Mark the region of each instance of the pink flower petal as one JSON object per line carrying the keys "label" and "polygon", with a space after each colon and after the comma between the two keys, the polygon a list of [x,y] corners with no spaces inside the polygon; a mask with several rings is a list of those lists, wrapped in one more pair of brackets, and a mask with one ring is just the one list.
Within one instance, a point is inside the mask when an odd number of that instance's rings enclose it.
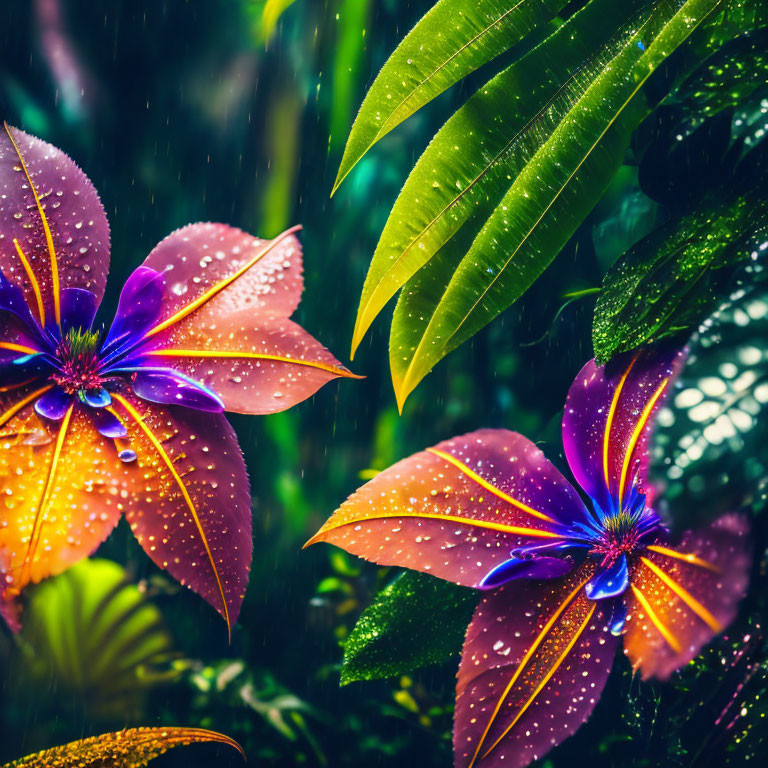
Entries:
{"label": "pink flower petal", "polygon": [[562,521],[579,518],[586,512],[577,494],[537,447],[521,435],[505,430],[482,430],[441,443],[401,461],[381,473],[351,496],[308,543],[327,541],[375,562],[420,570],[463,585],[477,586],[489,571],[507,559],[512,548],[535,542],[557,541]]}
{"label": "pink flower petal", "polygon": [[600,696],[611,669],[618,640],[606,628],[607,617],[602,613],[604,604],[587,600],[583,588],[593,572],[591,566],[583,566],[562,579],[542,582],[520,581],[511,583],[486,596],[479,605],[467,633],[458,675],[454,733],[455,768],[520,768],[543,756],[578,729],[588,718]]}
{"label": "pink flower petal", "polygon": [[34,316],[39,319],[40,307],[51,322],[54,318],[61,291],[68,288],[88,289],[100,301],[103,296],[109,264],[109,228],[105,213],[94,187],[85,175],[69,157],[51,145],[10,126],[5,126],[0,132],[0,268],[9,280],[22,288]]}

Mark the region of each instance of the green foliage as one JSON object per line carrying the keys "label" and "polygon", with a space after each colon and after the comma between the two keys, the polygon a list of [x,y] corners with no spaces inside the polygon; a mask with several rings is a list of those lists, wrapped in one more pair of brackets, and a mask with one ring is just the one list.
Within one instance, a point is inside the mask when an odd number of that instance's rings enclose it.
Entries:
{"label": "green foliage", "polygon": [[[548,266],[601,196],[623,160],[633,132],[652,107],[643,88],[653,73],[712,15],[718,0],[648,3],[639,0],[626,4],[593,0],[529,53],[488,82],[443,126],[416,165],[393,208],[374,255],[363,290],[353,337],[353,351],[385,303],[405,285],[393,318],[390,343],[390,365],[399,406],[438,361],[477,332],[522,295]],[[399,55],[388,62],[385,71],[404,71]],[[369,130],[379,130],[368,115]],[[367,118],[364,110],[355,127]],[[383,82],[380,76],[371,91]]]}
{"label": "green foliage", "polygon": [[352,128],[339,169],[334,190],[369,149],[386,134],[450,86],[517,43],[538,26],[550,20],[565,4],[565,0],[525,0],[513,3],[502,0],[477,0],[468,4],[465,0],[440,0],[419,22],[403,40],[386,63],[368,92]]}
{"label": "green foliage", "polygon": [[725,279],[732,274],[734,265],[749,259],[766,235],[766,219],[768,215],[768,199],[756,196],[753,192],[733,195],[723,189],[723,195],[711,197],[693,212],[673,220],[643,239],[627,252],[607,274],[596,307],[593,328],[593,342],[596,360],[601,363],[608,361],[613,355],[682,331],[692,331],[715,306]]}
{"label": "green foliage", "polygon": [[[768,288],[763,261],[750,266],[741,277],[733,298],[704,323],[692,343],[689,359],[681,375],[679,389],[660,418],[655,437],[655,460],[651,466],[652,473],[665,487],[663,498],[676,525],[681,528],[693,527],[726,510],[750,508],[755,512],[764,509],[768,500],[768,442],[765,437],[765,424],[768,407]],[[768,238],[764,232],[762,252],[768,247]]]}
{"label": "green foliage", "polygon": [[158,685],[174,679],[178,674],[171,663],[176,658],[171,637],[159,611],[136,586],[128,582],[125,570],[119,565],[108,560],[94,559],[80,562],[61,575],[42,583],[33,590],[26,607],[22,629],[6,673],[16,697],[37,696],[52,684],[64,693],[74,707],[84,709],[90,717],[101,722],[122,722],[140,717],[149,691]]}
{"label": "green foliage", "polygon": [[440,663],[456,655],[460,650],[466,629],[478,600],[478,592],[424,574],[408,571],[397,577],[391,584],[381,591],[372,605],[364,611],[344,645],[344,656],[341,678],[342,683],[391,677],[404,674],[425,665]]}

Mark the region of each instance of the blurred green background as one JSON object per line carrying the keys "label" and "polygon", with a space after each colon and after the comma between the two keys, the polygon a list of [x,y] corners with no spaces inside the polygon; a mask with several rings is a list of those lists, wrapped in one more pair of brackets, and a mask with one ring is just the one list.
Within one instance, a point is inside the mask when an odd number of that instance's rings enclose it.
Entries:
{"label": "blurred green background", "polygon": [[[626,167],[552,268],[511,310],[440,364],[397,415],[388,369],[386,317],[379,320],[350,367],[367,379],[334,383],[297,408],[272,417],[233,417],[252,480],[255,546],[250,588],[230,647],[224,624],[211,608],[153,567],[123,523],[98,554],[122,567],[93,563],[40,588],[29,599],[43,607],[16,644],[0,635],[0,762],[106,729],[135,725],[200,725],[224,731],[243,743],[253,765],[449,766],[454,663],[399,680],[339,687],[340,642],[378,589],[393,576],[323,545],[301,552],[301,546],[343,499],[374,471],[444,438],[486,426],[505,426],[545,443],[548,456],[560,461],[559,420],[568,385],[591,352],[592,295],[568,302],[565,294],[598,286],[606,266],[651,226],[656,208],[639,190],[634,169]],[[224,221],[266,238],[301,222],[307,290],[295,319],[346,363],[357,300],[376,241],[404,178],[434,132],[474,88],[495,70],[486,68],[444,95],[376,146],[332,200],[329,195],[347,133],[366,87],[404,34],[431,5],[430,0],[303,0],[266,4],[255,0],[112,0],[38,0],[0,4],[0,112],[5,120],[59,146],[80,164],[101,194],[112,228],[112,263],[105,305],[107,320],[126,277],[164,235],[191,221]],[[630,693],[652,707],[654,691],[615,675],[594,719],[602,722]],[[238,765],[238,757],[203,745],[163,757],[156,765]],[[584,754],[601,748],[587,729],[560,749],[558,764],[578,764]],[[611,756],[629,747],[608,745]]]}

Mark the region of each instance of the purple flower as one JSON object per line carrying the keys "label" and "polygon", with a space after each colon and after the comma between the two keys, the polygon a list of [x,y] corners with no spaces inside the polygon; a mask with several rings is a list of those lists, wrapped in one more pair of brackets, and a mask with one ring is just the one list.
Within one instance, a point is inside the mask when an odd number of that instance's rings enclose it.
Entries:
{"label": "purple flower", "polygon": [[349,498],[310,541],[328,541],[378,563],[413,568],[465,585],[487,590],[468,629],[458,675],[454,731],[456,768],[519,768],[542,756],[581,726],[598,701],[620,643],[633,666],[645,677],[665,678],[688,661],[733,619],[746,586],[749,562],[745,518],[731,513],[673,543],[653,505],[653,491],[647,479],[647,444],[656,413],[675,378],[683,354],[651,351],[620,357],[607,368],[588,362],[570,388],[563,420],[563,439],[569,467],[589,499],[589,506],[535,445],[514,431],[484,430],[446,441],[402,461],[378,475]]}
{"label": "purple flower", "polygon": [[268,242],[222,224],[195,224],[182,228],[163,240],[124,284],[114,321],[107,332],[93,323],[105,287],[109,257],[109,228],[100,200],[86,176],[59,150],[7,125],[0,136],[0,477],[0,613],[16,624],[14,599],[27,584],[59,572],[96,549],[124,514],[141,545],[157,565],[200,594],[220,612],[230,627],[236,620],[247,585],[252,550],[250,485],[235,436],[222,411],[259,414],[281,411],[309,397],[331,378],[352,375],[322,346],[288,318],[297,307],[302,290],[301,249],[292,229]]}

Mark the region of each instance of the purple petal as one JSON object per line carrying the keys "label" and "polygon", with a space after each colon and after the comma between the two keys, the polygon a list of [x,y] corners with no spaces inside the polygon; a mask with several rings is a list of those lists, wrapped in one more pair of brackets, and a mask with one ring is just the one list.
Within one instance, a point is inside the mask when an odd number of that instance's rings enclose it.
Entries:
{"label": "purple petal", "polygon": [[109,261],[109,229],[105,213],[93,185],[72,160],[53,146],[10,126],[0,129],[0,242],[0,268],[23,292],[34,316],[38,316],[38,301],[32,281],[28,278],[15,245],[16,240],[35,277],[46,316],[50,319],[55,302],[54,290],[57,281],[61,288],[75,287],[90,290],[100,302],[104,292]]}
{"label": "purple petal", "polygon": [[607,629],[606,603],[595,603],[585,596],[582,584],[590,577],[590,566],[585,564],[564,578],[546,582],[516,581],[486,595],[478,607],[467,632],[458,676],[454,731],[455,768],[466,768],[471,764],[479,768],[522,768],[545,754],[579,728],[592,712],[610,672],[618,641]]}
{"label": "purple petal", "polygon": [[572,561],[554,557],[541,557],[521,559],[513,557],[505,561],[490,571],[477,586],[482,589],[494,589],[514,579],[551,579],[563,576],[571,570],[574,565]]}
{"label": "purple petal", "polygon": [[37,323],[32,314],[25,298],[23,291],[16,285],[7,280],[4,274],[0,271],[0,311],[8,312],[20,320],[27,328],[31,329],[36,328]]}
{"label": "purple petal", "polygon": [[78,288],[67,288],[61,291],[61,326],[63,334],[72,329],[78,329],[87,330],[91,328],[98,308],[98,301],[95,295],[90,291]]}
{"label": "purple petal", "polygon": [[109,348],[133,340],[137,340],[150,328],[155,324],[160,316],[165,289],[165,279],[162,273],[148,267],[140,266],[129,277],[121,292],[116,315],[108,334],[103,348],[106,352]]}
{"label": "purple petal", "polygon": [[622,553],[610,568],[600,569],[586,585],[585,590],[587,597],[592,600],[601,600],[620,596],[625,592],[629,584],[628,566],[626,556]]}
{"label": "purple petal", "polygon": [[59,421],[64,418],[73,400],[73,395],[68,394],[58,387],[54,387],[36,400],[34,405],[34,409],[39,416],[55,421]]}
{"label": "purple petal", "polygon": [[114,415],[109,411],[103,408],[98,408],[90,412],[91,419],[96,427],[97,431],[102,435],[108,438],[115,439],[124,438],[127,434],[127,430],[124,424]]}
{"label": "purple petal", "polygon": [[179,405],[202,411],[213,412],[220,412],[224,411],[224,405],[216,393],[206,387],[202,384],[179,373],[168,369],[139,369],[132,378],[133,391],[142,399],[162,404]]}
{"label": "purple petal", "polygon": [[644,490],[647,485],[647,443],[657,410],[670,391],[684,358],[683,352],[658,348],[620,356],[607,366],[597,366],[593,360],[585,365],[570,388],[563,418],[563,439],[567,460],[578,483],[605,513],[617,507],[634,481]]}

